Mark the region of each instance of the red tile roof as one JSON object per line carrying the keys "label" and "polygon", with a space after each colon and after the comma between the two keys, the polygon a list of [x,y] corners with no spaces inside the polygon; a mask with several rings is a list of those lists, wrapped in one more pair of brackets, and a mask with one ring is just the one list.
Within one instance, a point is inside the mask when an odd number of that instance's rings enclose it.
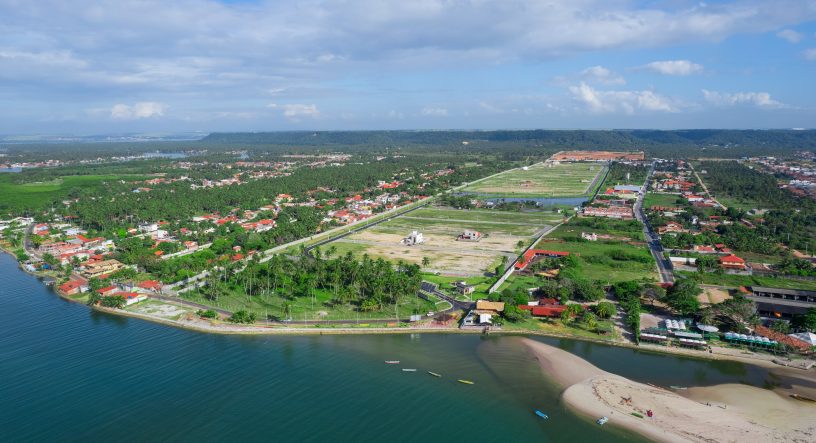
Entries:
{"label": "red tile roof", "polygon": [[731,255],[720,257],[719,261],[722,263],[735,263],[744,264],[745,260],[739,257],[732,254]]}
{"label": "red tile roof", "polygon": [[147,280],[142,282],[137,285],[139,288],[148,289],[157,289],[161,288],[162,285],[160,281],[154,280]]}

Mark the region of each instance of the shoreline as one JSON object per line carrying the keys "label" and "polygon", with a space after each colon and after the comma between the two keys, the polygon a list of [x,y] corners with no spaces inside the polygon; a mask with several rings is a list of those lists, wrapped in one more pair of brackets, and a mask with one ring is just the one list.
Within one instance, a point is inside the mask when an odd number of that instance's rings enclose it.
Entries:
{"label": "shoreline", "polygon": [[[691,388],[685,396],[669,390],[641,383],[601,370],[590,363],[566,351],[529,339],[522,339],[523,343],[538,361],[543,373],[564,388],[561,398],[568,409],[593,421],[603,416],[610,418],[607,425],[627,430],[656,441],[669,443],[680,442],[740,441],[753,442],[785,441],[804,442],[812,441],[816,432],[816,423],[811,418],[816,411],[816,407],[785,397],[781,393],[752,386],[730,384]],[[646,416],[649,409],[654,413],[653,417]]]}
{"label": "shoreline", "polygon": [[[88,309],[109,314],[141,319],[167,326],[203,333],[227,335],[317,335],[392,334],[432,333],[447,334],[482,334],[481,330],[465,330],[458,328],[384,328],[368,327],[364,328],[344,327],[306,327],[294,328],[253,325],[240,325],[223,322],[214,323],[208,320],[189,321],[173,320],[151,315],[95,306]],[[672,348],[606,340],[594,339],[588,337],[559,334],[523,329],[513,330],[490,330],[491,334],[546,337],[575,340],[662,354],[675,355],[706,360],[727,360],[771,368],[787,368],[802,371],[802,369],[775,363],[771,359],[720,353],[706,353],[678,348]],[[14,252],[4,248],[0,248],[4,252],[10,255],[21,271],[40,280],[48,275],[27,270],[16,258]],[[53,292],[62,299],[70,302],[82,304],[78,301],[60,293],[56,288],[52,288]],[[167,300],[163,303],[174,304]]]}

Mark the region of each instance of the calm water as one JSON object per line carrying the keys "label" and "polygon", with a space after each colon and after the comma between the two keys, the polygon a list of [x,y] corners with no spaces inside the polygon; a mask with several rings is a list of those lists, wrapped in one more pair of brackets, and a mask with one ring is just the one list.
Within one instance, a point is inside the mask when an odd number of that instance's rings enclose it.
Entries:
{"label": "calm water", "polygon": [[[432,335],[276,337],[245,337],[209,335],[171,328],[140,320],[92,312],[83,306],[61,300],[38,281],[19,270],[10,256],[0,255],[0,441],[338,441],[521,442],[642,441],[636,437],[571,416],[558,402],[558,389],[549,383],[515,337]],[[603,368],[642,381],[669,384],[699,385],[738,381],[759,385],[784,383],[758,368],[735,363],[709,362],[644,353],[567,340],[542,340],[574,352]],[[402,373],[398,367],[383,364],[386,359],[401,359],[404,367],[419,368],[417,373]],[[546,422],[532,415],[533,409],[542,409],[552,417]],[[470,387],[454,382],[458,377],[476,381]],[[424,369],[444,374],[441,380],[428,376]]]}

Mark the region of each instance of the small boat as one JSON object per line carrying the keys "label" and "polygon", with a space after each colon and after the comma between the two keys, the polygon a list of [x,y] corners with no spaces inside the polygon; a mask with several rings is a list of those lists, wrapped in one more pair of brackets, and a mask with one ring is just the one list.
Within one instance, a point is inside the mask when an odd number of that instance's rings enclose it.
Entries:
{"label": "small boat", "polygon": [[429,371],[428,370],[428,374],[429,374],[435,377],[441,377],[441,374],[436,373]]}
{"label": "small boat", "polygon": [[460,379],[456,381],[465,384],[472,385],[476,384],[473,381]]}
{"label": "small boat", "polygon": [[410,368],[403,368],[402,371],[405,372],[416,372],[417,370],[418,369]]}
{"label": "small boat", "polygon": [[544,419],[548,419],[549,418],[547,414],[544,413],[539,410],[537,410],[536,409],[535,414]]}
{"label": "small boat", "polygon": [[605,416],[597,420],[596,422],[598,425],[602,425],[606,424],[609,420],[609,418]]}
{"label": "small boat", "polygon": [[398,360],[388,360],[384,362],[387,364],[398,364],[401,362]]}
{"label": "small boat", "polygon": [[816,403],[816,399],[815,399],[797,394],[790,394],[790,397],[800,401],[807,402]]}
{"label": "small boat", "polygon": [[669,387],[673,390],[686,390],[687,388],[687,387],[671,385]]}

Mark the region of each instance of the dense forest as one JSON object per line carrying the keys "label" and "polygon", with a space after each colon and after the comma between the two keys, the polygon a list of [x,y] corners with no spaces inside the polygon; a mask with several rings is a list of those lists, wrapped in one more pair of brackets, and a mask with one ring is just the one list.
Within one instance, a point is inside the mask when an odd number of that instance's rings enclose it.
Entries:
{"label": "dense forest", "polygon": [[731,158],[759,155],[784,155],[787,151],[816,149],[816,130],[806,130],[551,130],[446,131],[299,131],[243,133],[214,133],[196,141],[154,141],[132,142],[0,144],[0,153],[5,153],[10,161],[55,159],[68,160],[93,159],[101,157],[139,155],[148,152],[205,152],[210,153],[244,150],[252,152],[294,153],[335,152],[441,152],[455,154],[492,153],[506,160],[521,160],[532,155],[543,156],[565,149],[645,150],[652,156],[664,158],[714,157]]}
{"label": "dense forest", "polygon": [[[762,216],[762,223],[757,224],[756,229],[750,230],[740,225],[726,226],[722,233],[729,245],[740,249],[761,251],[774,247],[765,239],[771,239],[794,248],[813,250],[816,233],[816,202],[806,197],[799,197],[781,188],[774,176],[756,171],[740,163],[732,161],[710,162],[701,163],[701,168],[707,170],[704,178],[711,192],[719,197],[726,197],[739,199],[753,203],[757,209],[769,209]],[[733,211],[754,209],[753,208],[728,208]]]}
{"label": "dense forest", "polygon": [[652,130],[504,130],[500,131],[315,131],[252,133],[215,133],[203,138],[202,143],[209,145],[258,145],[286,147],[297,146],[328,147],[333,146],[356,150],[380,147],[408,147],[425,150],[442,147],[463,152],[502,150],[521,152],[570,149],[633,149],[646,150],[653,156],[666,158],[701,157],[726,157],[737,158],[747,155],[758,155],[776,153],[797,149],[816,149],[816,131],[772,130],[674,130],[670,131]]}

